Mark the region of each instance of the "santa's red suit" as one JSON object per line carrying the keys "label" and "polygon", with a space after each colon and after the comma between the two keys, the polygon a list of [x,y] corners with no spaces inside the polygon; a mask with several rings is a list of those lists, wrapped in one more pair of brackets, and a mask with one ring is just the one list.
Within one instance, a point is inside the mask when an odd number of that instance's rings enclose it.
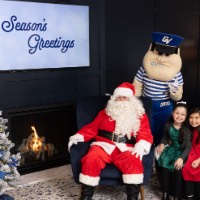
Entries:
{"label": "santa's red suit", "polygon": [[96,118],[89,124],[84,127],[78,131],[77,135],[83,136],[83,141],[88,141],[94,138],[94,141],[91,145],[89,152],[81,159],[82,165],[82,171],[79,177],[79,181],[84,184],[94,186],[98,185],[100,179],[99,175],[107,163],[113,163],[122,173],[123,182],[127,184],[141,184],[143,181],[143,171],[142,160],[134,154],[133,155],[131,150],[134,146],[138,146],[143,147],[144,151],[143,155],[148,154],[153,140],[149,125],[149,121],[146,114],[144,113],[141,115],[139,120],[140,124],[136,133],[132,133],[132,136],[135,140],[135,144],[127,142],[114,142],[106,137],[102,136],[101,132],[112,135],[115,130],[116,121],[110,119],[112,118],[106,114],[106,109],[100,111]]}

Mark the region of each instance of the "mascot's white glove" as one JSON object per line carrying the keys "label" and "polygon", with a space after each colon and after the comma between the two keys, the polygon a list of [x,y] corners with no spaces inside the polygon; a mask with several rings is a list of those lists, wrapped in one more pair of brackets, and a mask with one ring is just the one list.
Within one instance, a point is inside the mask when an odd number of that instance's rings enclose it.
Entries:
{"label": "mascot's white glove", "polygon": [[138,145],[136,144],[131,151],[133,152],[130,154],[134,155],[135,153],[135,157],[138,158],[139,155],[140,159],[141,160],[142,160],[144,153],[144,148],[140,145]]}
{"label": "mascot's white glove", "polygon": [[173,83],[169,83],[168,85],[171,93],[176,93],[178,90],[178,81],[176,78],[175,81]]}
{"label": "mascot's white glove", "polygon": [[70,151],[70,149],[73,144],[77,145],[78,142],[84,142],[84,138],[83,135],[79,134],[76,134],[72,136],[69,138],[68,149],[69,153]]}

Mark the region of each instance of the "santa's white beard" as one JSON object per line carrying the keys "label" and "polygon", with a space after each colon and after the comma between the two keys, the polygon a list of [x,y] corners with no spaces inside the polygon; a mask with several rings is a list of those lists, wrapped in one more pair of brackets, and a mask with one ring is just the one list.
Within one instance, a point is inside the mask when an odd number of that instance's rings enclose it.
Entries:
{"label": "santa's white beard", "polygon": [[115,101],[115,99],[111,97],[106,108],[106,112],[111,118],[111,120],[115,120],[116,122],[115,133],[117,134],[121,134],[122,136],[127,135],[130,140],[132,134],[136,135],[138,130],[139,130],[140,124],[140,118],[144,112],[144,110],[141,103],[138,99],[134,98],[130,98],[130,100],[128,101]]}

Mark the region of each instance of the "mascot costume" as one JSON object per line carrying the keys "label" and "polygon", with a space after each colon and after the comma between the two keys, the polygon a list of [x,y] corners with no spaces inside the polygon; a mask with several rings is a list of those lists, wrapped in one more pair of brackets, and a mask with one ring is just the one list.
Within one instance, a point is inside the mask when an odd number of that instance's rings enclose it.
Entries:
{"label": "mascot costume", "polygon": [[151,127],[154,138],[154,145],[157,146],[160,142],[163,133],[163,129],[164,125],[168,119],[172,112],[173,106],[173,101],[178,101],[182,98],[183,88],[183,80],[182,75],[180,71],[182,66],[182,61],[180,55],[180,50],[179,46],[183,39],[182,37],[175,35],[164,33],[157,32],[153,32],[152,35],[153,41],[151,44],[149,49],[145,55],[143,59],[143,64],[138,71],[134,79],[133,84],[135,87],[135,95],[139,97],[141,95],[152,98],[152,114]]}

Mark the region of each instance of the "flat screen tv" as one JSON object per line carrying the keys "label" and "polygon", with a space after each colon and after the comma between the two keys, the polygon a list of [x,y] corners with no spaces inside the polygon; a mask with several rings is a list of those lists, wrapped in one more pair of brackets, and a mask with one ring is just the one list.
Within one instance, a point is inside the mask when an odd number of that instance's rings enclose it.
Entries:
{"label": "flat screen tv", "polygon": [[41,69],[53,68],[74,67],[86,67],[90,65],[89,44],[89,6],[85,5],[71,5],[61,4],[45,3],[21,1],[0,1],[0,70],[18,70]]}

